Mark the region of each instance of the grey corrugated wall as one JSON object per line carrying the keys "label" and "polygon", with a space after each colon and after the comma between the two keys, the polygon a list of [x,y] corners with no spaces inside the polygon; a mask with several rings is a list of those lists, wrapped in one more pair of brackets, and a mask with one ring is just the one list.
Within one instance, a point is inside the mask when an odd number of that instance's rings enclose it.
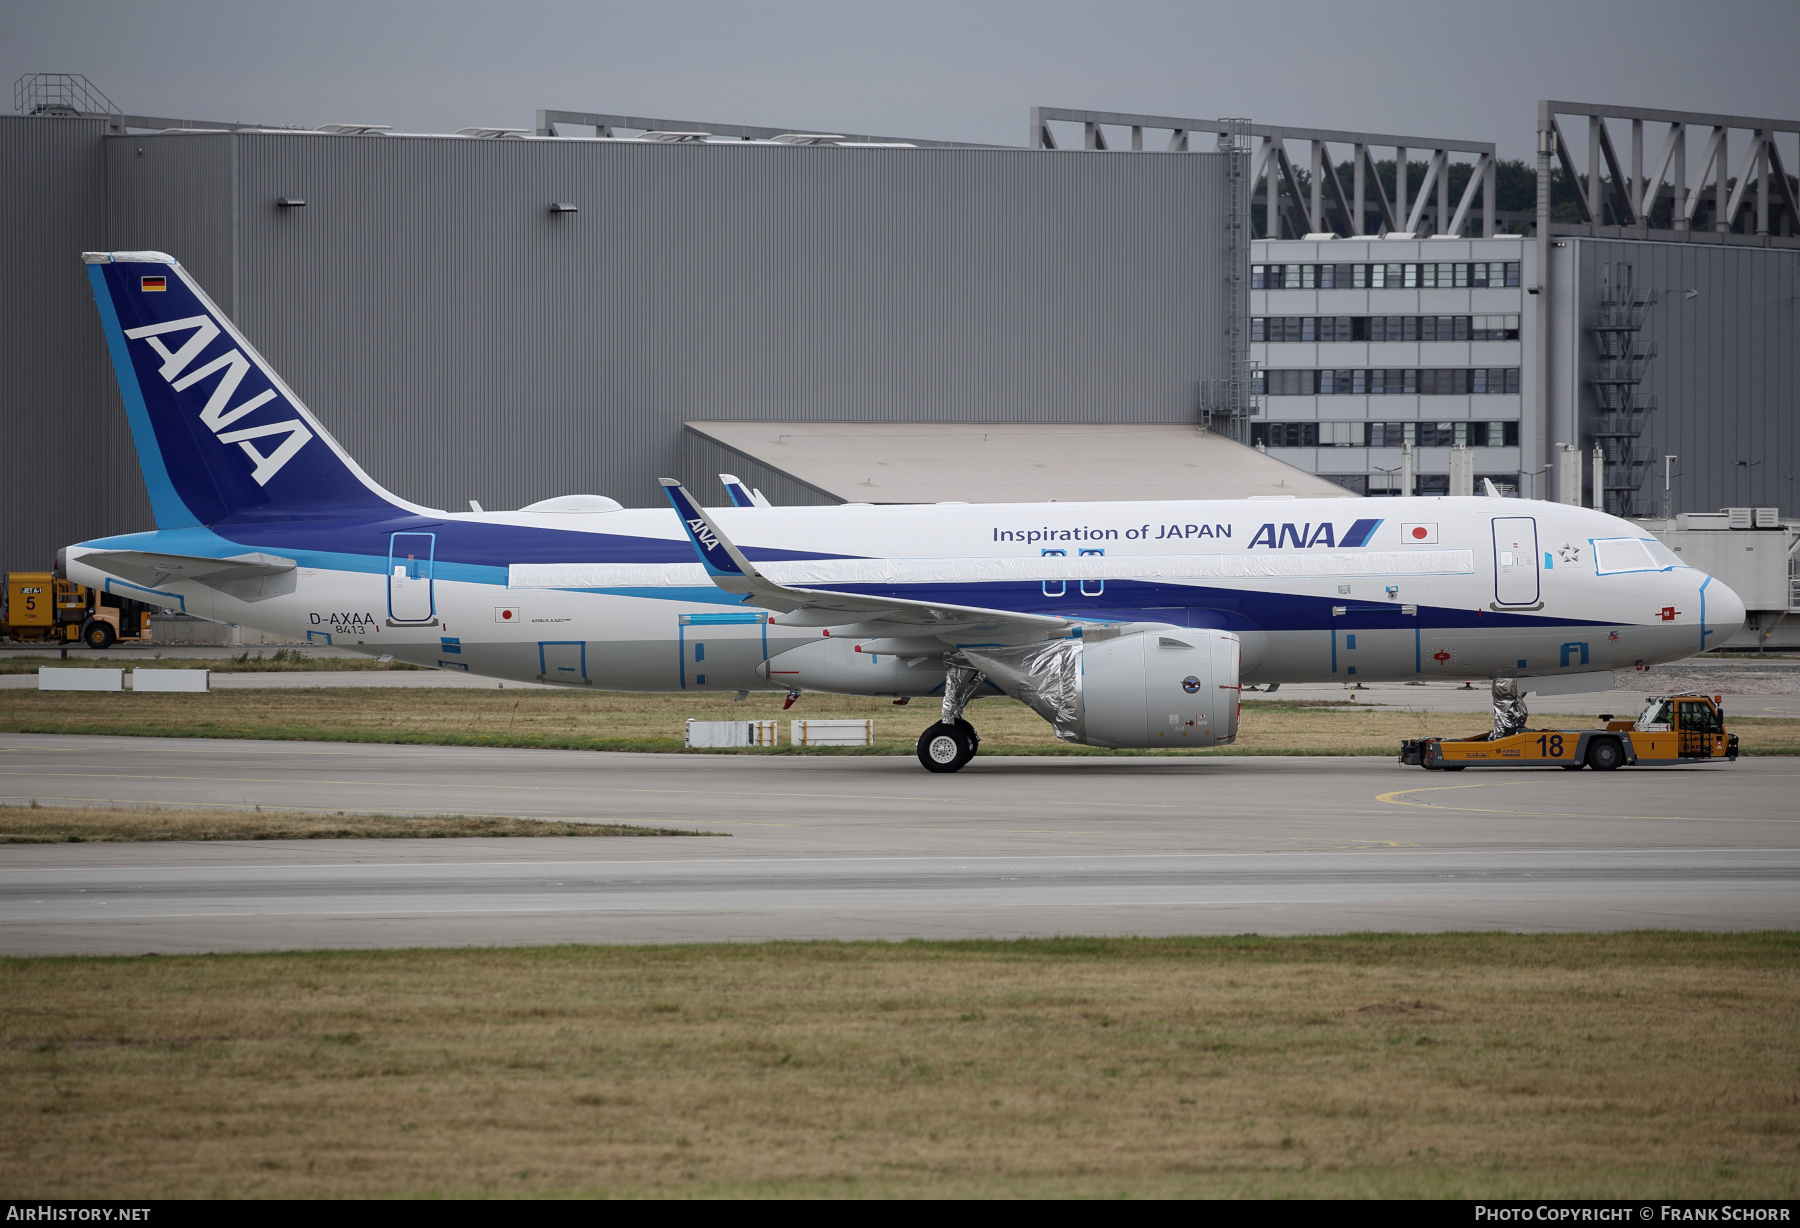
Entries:
{"label": "grey corrugated wall", "polygon": [[[1590,362],[1597,353],[1589,325],[1597,311],[1602,293],[1601,265],[1629,265],[1636,285],[1659,294],[1641,336],[1658,347],[1642,389],[1656,397],[1659,406],[1640,441],[1653,458],[1637,501],[1639,514],[1660,515],[1663,454],[1680,455],[1672,491],[1675,512],[1708,511],[1727,506],[1780,506],[1786,515],[1796,515],[1800,492],[1800,252],[1779,249],[1570,238],[1578,246],[1577,265],[1584,326],[1578,341]],[[1582,389],[1584,406],[1591,411],[1595,397],[1590,385]]]}
{"label": "grey corrugated wall", "polygon": [[[399,493],[439,506],[509,507],[559,493],[594,490],[635,506],[660,502],[656,478],[681,471],[683,419],[1185,421],[1195,414],[1195,381],[1220,373],[1224,343],[1215,290],[1223,257],[1223,159],[990,150],[903,150],[235,134],[109,139],[114,246],[164,248],[182,258],[319,415],[368,470]],[[578,215],[550,215],[556,200],[578,204]],[[305,198],[304,209],[277,208],[280,195]]]}
{"label": "grey corrugated wall", "polygon": [[729,473],[739,477],[751,490],[759,490],[776,506],[827,506],[839,504],[842,500],[690,428],[684,428],[682,434],[682,458],[680,470],[676,474],[707,505],[729,503],[729,498],[719,480],[720,474]]}
{"label": "grey corrugated wall", "polygon": [[[1193,421],[1199,380],[1223,375],[1224,157],[1213,153],[1155,157],[1076,151],[867,149],[237,133],[101,137],[92,123],[58,157],[87,164],[87,180],[62,171],[42,197],[55,203],[6,228],[16,248],[37,253],[29,283],[64,287],[72,313],[54,340],[34,333],[28,347],[85,380],[50,435],[76,477],[100,476],[39,520],[10,519],[0,535],[7,567],[87,536],[150,527],[147,509],[79,263],[83,248],[160,249],[178,256],[370,473],[398,493],[434,506],[504,508],[584,490],[649,507],[662,501],[655,481],[704,463],[683,441],[683,420]],[[9,168],[19,163],[62,120],[19,119],[0,129]],[[30,416],[16,399],[5,414],[10,439]],[[551,201],[575,202],[579,214],[550,215]],[[305,199],[305,208],[280,209],[280,196]]]}
{"label": "grey corrugated wall", "polygon": [[128,460],[129,436],[123,417],[103,395],[110,376],[80,253],[104,243],[103,120],[0,116],[0,251],[6,290],[0,297],[0,569],[48,570],[57,546],[144,521],[149,511],[133,461],[121,488],[115,466]]}

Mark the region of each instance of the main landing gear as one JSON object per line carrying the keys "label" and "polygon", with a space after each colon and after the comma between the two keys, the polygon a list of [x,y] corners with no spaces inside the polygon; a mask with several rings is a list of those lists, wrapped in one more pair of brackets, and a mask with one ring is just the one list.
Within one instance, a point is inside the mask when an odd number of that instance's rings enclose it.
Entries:
{"label": "main landing gear", "polygon": [[972,759],[979,749],[980,739],[975,729],[962,718],[963,710],[976,693],[981,681],[981,674],[973,668],[952,663],[947,670],[941,720],[921,733],[917,746],[919,761],[929,771],[943,773],[958,771]]}

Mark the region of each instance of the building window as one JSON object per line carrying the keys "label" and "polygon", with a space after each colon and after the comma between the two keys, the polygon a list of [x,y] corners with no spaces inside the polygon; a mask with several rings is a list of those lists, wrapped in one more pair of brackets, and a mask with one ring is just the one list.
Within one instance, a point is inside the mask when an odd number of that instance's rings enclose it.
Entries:
{"label": "building window", "polygon": [[1437,447],[1460,446],[1487,447],[1518,446],[1518,422],[1504,422],[1370,422],[1364,424],[1366,443],[1368,447],[1398,447],[1409,441],[1416,447]]}
{"label": "building window", "polygon": [[1317,447],[1318,443],[1319,428],[1317,423],[1292,423],[1271,422],[1252,424],[1252,443],[1272,448]]}
{"label": "building window", "polygon": [[1368,264],[1253,264],[1251,285],[1252,289],[1315,288],[1419,288],[1518,287],[1520,262]]}
{"label": "building window", "polygon": [[1426,341],[1519,340],[1519,315],[1485,315],[1475,316],[1402,317],[1398,316],[1256,317],[1251,320],[1251,342],[1314,341]]}
{"label": "building window", "polygon": [[1253,377],[1253,393],[1272,396],[1315,395],[1426,395],[1445,396],[1517,394],[1520,389],[1518,368],[1420,368],[1398,369],[1262,370]]}

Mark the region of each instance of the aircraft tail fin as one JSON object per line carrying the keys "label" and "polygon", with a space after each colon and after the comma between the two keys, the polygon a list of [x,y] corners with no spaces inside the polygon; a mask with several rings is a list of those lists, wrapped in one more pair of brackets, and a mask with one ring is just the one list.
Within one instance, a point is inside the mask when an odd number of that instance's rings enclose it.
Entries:
{"label": "aircraft tail fin", "polygon": [[212,524],[238,515],[273,514],[389,515],[415,508],[382,489],[360,469],[173,257],[157,252],[83,253],[158,527]]}

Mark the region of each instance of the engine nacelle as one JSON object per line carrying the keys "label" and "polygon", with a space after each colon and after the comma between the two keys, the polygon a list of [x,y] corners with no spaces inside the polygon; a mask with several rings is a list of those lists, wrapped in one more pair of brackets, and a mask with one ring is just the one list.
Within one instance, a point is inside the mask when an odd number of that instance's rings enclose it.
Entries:
{"label": "engine nacelle", "polygon": [[928,696],[942,690],[946,670],[941,656],[935,653],[925,658],[892,653],[858,651],[859,645],[849,638],[823,638],[779,654],[760,664],[756,671],[771,682],[792,688],[855,695]]}
{"label": "engine nacelle", "polygon": [[1239,679],[1240,645],[1235,633],[1210,629],[1174,628],[1144,631],[1104,640],[1060,640],[1012,648],[965,649],[962,655],[1010,695],[1021,699],[1051,723],[1060,739],[1089,745],[1117,748],[1208,746],[1232,742],[1236,737],[1241,693]]}

